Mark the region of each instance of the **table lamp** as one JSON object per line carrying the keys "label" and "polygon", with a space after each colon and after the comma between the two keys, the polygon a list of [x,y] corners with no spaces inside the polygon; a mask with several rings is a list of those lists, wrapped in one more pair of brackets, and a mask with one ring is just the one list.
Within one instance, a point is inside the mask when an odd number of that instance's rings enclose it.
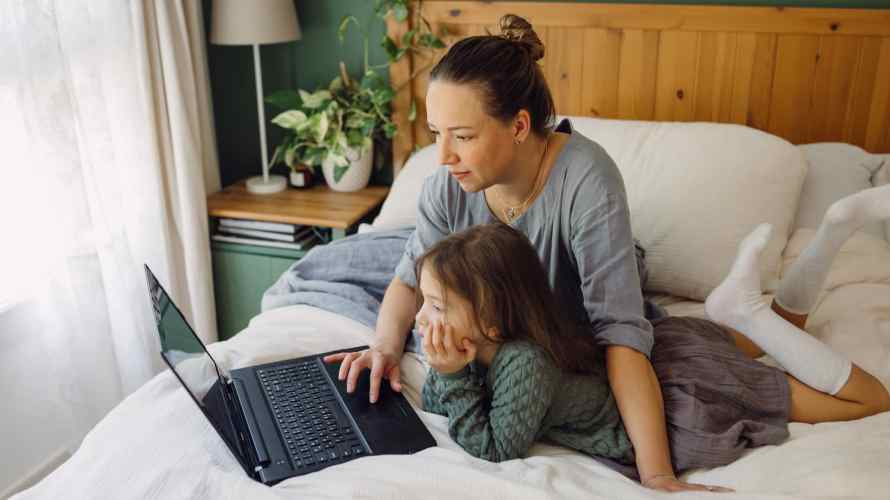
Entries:
{"label": "table lamp", "polygon": [[301,33],[293,0],[213,0],[210,43],[221,45],[252,45],[255,70],[257,109],[259,119],[261,156],[262,160],[262,175],[248,178],[246,185],[249,192],[260,194],[268,194],[282,191],[287,187],[286,179],[282,176],[270,176],[266,143],[266,135],[259,45],[300,40]]}

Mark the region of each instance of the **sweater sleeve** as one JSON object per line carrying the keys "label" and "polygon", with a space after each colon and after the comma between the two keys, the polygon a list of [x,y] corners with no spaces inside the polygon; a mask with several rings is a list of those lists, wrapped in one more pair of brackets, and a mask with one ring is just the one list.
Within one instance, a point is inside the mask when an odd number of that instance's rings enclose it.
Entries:
{"label": "sweater sleeve", "polygon": [[505,344],[496,356],[486,380],[491,382],[491,388],[477,375],[466,369],[451,375],[440,375],[432,370],[424,388],[423,395],[424,409],[448,416],[450,436],[470,454],[486,460],[498,462],[523,457],[540,433],[560,378],[559,370],[542,350],[523,345]]}

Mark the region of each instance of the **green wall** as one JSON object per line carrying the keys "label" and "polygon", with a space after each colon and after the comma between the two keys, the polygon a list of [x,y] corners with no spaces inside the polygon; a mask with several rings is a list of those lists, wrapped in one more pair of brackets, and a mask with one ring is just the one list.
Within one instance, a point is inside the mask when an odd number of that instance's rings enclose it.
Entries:
{"label": "green wall", "polygon": [[[303,36],[299,42],[261,46],[264,94],[268,95],[276,90],[299,88],[313,89],[325,85],[337,74],[339,61],[343,59],[352,75],[359,75],[362,67],[362,40],[358,30],[352,25],[344,45],[339,44],[336,33],[340,19],[347,14],[354,15],[369,33],[369,57],[371,64],[383,63],[387,58],[378,44],[385,31],[384,23],[373,12],[374,0],[295,0]],[[219,46],[208,44],[208,58],[213,99],[221,178],[224,186],[261,171],[252,50],[250,46]],[[715,4],[865,8],[890,8],[890,0],[821,1],[817,0],[736,0],[700,0],[696,2],[685,0],[662,0],[648,3],[677,4]],[[270,156],[281,136],[276,126],[269,123],[276,110],[266,107],[267,137]],[[375,172],[372,184],[389,184],[392,178],[387,171]],[[204,0],[205,26],[210,29],[211,0]],[[641,3],[631,0],[599,0],[603,3]],[[583,3],[587,0],[542,0]],[[286,174],[286,169],[279,166],[275,169]]]}
{"label": "green wall", "polygon": [[[369,34],[369,57],[371,65],[386,62],[386,57],[379,43],[385,31],[384,23],[373,14],[373,0],[295,0],[302,36],[300,41],[260,46],[264,95],[268,95],[277,90],[301,88],[312,89],[327,85],[338,73],[339,60],[344,60],[351,75],[360,75],[363,63],[362,38],[358,29],[352,24],[342,47],[337,37],[337,28],[342,17],[350,14],[356,16]],[[208,59],[214,110],[222,186],[261,172],[258,119],[256,104],[252,46],[219,46],[208,43]],[[278,127],[269,122],[278,111],[266,105],[267,135],[269,159],[281,137]],[[212,0],[204,0],[205,28],[210,36]],[[373,183],[389,183],[388,176],[374,175]],[[274,169],[284,174],[288,171],[286,167],[279,166]]]}

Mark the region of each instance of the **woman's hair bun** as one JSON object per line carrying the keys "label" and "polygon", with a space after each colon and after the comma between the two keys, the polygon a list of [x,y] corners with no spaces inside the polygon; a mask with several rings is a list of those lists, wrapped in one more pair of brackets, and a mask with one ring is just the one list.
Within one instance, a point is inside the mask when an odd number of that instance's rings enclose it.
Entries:
{"label": "woman's hair bun", "polygon": [[507,40],[518,44],[528,51],[533,61],[538,61],[544,57],[544,46],[540,39],[528,21],[522,17],[512,14],[505,14],[499,21],[500,36]]}

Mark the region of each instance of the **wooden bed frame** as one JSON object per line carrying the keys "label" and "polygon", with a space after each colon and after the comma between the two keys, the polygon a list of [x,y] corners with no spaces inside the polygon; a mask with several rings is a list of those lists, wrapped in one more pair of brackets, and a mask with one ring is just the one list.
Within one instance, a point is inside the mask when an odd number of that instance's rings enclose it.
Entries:
{"label": "wooden bed frame", "polygon": [[[635,120],[724,122],[743,124],[780,136],[796,144],[816,142],[847,142],[875,153],[890,153],[890,10],[624,4],[502,2],[428,0],[414,3],[438,35],[445,26],[448,45],[463,37],[493,31],[502,14],[513,13],[529,19],[545,45],[544,68],[559,114]],[[425,99],[429,71],[434,59],[413,54],[390,67],[391,80],[397,85],[415,72],[418,76],[401,90],[394,100],[394,119],[399,131],[393,145],[394,177],[415,146],[431,143],[426,124]],[[410,29],[413,16],[401,24],[388,17],[387,32],[396,39]],[[417,117],[413,123],[408,120],[411,100],[416,103]]]}

